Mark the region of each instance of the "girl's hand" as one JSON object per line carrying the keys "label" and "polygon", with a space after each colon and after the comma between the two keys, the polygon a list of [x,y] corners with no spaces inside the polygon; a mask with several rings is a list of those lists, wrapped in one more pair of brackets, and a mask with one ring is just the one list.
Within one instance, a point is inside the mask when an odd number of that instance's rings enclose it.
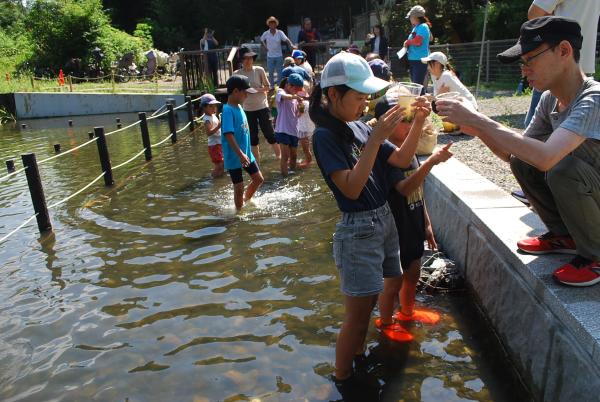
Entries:
{"label": "girl's hand", "polygon": [[436,150],[428,159],[435,165],[446,161],[453,156],[453,153],[449,151],[449,149],[452,145],[452,143],[447,144],[441,148]]}
{"label": "girl's hand", "polygon": [[379,143],[383,143],[392,133],[396,127],[402,119],[404,114],[405,108],[401,107],[397,104],[391,108],[384,114],[379,118],[377,122],[372,131],[370,136],[377,140]]}
{"label": "girl's hand", "polygon": [[428,99],[424,96],[419,96],[411,106],[413,106],[415,111],[415,118],[419,118],[423,120],[429,116],[431,112],[431,104]]}
{"label": "girl's hand", "polygon": [[437,250],[437,245],[431,224],[428,224],[425,228],[425,234],[426,240],[430,249],[433,250]]}
{"label": "girl's hand", "polygon": [[404,41],[403,46],[404,48],[408,48],[408,46],[407,41]]}

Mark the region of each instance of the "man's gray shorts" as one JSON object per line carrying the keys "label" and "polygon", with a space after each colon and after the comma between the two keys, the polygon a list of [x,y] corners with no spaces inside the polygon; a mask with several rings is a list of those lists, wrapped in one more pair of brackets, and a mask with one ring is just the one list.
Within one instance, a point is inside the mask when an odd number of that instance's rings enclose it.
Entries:
{"label": "man's gray shorts", "polygon": [[335,262],[340,274],[341,292],[348,296],[359,297],[376,295],[383,291],[383,278],[402,276],[398,236],[393,216],[387,203],[381,207],[373,210],[349,213],[343,213],[342,218],[336,226],[336,231],[333,236],[333,253]]}

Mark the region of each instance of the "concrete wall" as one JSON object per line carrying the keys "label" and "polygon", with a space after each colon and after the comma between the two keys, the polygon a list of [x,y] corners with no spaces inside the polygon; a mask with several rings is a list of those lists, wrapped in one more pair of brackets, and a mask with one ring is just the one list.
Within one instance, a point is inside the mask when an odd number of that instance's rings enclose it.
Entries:
{"label": "concrete wall", "polygon": [[586,288],[567,287],[554,282],[551,276],[554,269],[568,261],[570,256],[534,256],[516,253],[516,241],[521,238],[542,233],[546,230],[536,214],[489,181],[456,160],[451,160],[446,163],[436,166],[426,181],[425,189],[428,208],[440,246],[462,269],[468,283],[522,377],[536,399],[542,401],[600,401],[600,285]]}
{"label": "concrete wall", "polygon": [[154,111],[164,105],[167,98],[175,98],[177,106],[184,103],[184,95],[160,94],[107,94],[75,93],[14,93],[14,100],[16,115],[18,119],[85,115],[107,114]]}

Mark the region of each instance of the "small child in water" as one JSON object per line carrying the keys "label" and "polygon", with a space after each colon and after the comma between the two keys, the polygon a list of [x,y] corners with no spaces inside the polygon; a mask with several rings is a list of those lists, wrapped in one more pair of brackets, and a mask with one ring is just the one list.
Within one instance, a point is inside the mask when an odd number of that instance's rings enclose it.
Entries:
{"label": "small child in water", "polygon": [[211,175],[214,178],[224,175],[224,163],[221,141],[221,123],[217,115],[217,108],[221,103],[211,94],[206,94],[201,97],[200,102],[204,115],[203,119],[205,131],[208,138],[208,152],[214,165]]}

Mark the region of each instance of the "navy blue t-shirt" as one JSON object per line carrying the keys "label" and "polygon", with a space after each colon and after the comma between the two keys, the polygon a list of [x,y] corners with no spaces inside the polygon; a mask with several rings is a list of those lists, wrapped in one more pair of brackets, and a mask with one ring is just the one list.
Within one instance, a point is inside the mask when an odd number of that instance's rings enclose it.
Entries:
{"label": "navy blue t-shirt", "polygon": [[331,179],[330,175],[334,172],[340,170],[350,170],[356,165],[371,132],[371,127],[359,121],[348,123],[354,134],[354,139],[352,143],[343,139],[342,135],[338,135],[323,127],[317,127],[313,136],[313,149],[317,163],[326,182],[333,193],[339,208],[343,212],[354,212],[372,210],[385,205],[390,186],[386,176],[386,171],[389,167],[387,161],[396,147],[387,140],[379,148],[375,162],[366,184],[357,200],[353,200],[344,196]]}

